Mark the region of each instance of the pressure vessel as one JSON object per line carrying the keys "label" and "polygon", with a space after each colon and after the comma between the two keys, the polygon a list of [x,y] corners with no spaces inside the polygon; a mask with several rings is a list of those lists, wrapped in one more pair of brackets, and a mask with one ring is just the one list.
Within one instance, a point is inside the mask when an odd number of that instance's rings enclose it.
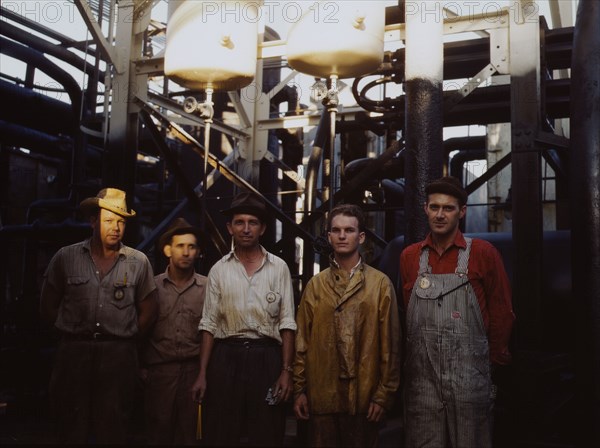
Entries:
{"label": "pressure vessel", "polygon": [[260,1],[246,1],[242,0],[226,1],[170,0],[169,5],[164,67],[164,74],[181,85],[193,89],[204,89],[208,87],[224,90],[235,90],[246,86],[252,81],[255,74],[257,61],[258,25],[260,18]]}
{"label": "pressure vessel", "polygon": [[297,22],[293,24],[288,34],[286,51],[289,65],[296,70],[313,76],[328,77],[333,74],[340,78],[354,77],[371,72],[378,68],[383,59],[383,51],[385,24],[385,6],[379,1],[319,1],[312,4]]}

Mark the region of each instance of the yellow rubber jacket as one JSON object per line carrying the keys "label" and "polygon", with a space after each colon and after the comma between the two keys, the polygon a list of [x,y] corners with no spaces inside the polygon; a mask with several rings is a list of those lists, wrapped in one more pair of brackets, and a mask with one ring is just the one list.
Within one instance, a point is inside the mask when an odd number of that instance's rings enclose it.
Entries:
{"label": "yellow rubber jacket", "polygon": [[393,403],[400,379],[400,326],[395,292],[389,278],[381,272],[361,262],[352,276],[334,265],[312,278],[304,291],[297,315],[296,352],[294,367],[294,395],[306,393],[310,412],[314,414],[345,413],[353,415],[367,412],[371,401],[389,410]]}

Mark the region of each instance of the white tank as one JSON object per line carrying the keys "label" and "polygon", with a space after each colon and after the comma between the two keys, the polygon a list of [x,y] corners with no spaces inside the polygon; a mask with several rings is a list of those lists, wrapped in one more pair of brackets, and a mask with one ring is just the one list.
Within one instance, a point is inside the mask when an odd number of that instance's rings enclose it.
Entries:
{"label": "white tank", "polygon": [[210,86],[215,89],[234,90],[248,85],[254,78],[257,61],[258,25],[260,18],[260,2],[239,0],[227,1],[169,0],[167,35],[164,62],[164,74],[187,88],[204,89]]}
{"label": "white tank", "polygon": [[334,74],[341,78],[354,77],[374,71],[382,63],[385,25],[385,6],[379,1],[323,1],[314,3],[290,29],[287,41],[287,55],[290,66],[299,71],[313,76],[324,77]]}

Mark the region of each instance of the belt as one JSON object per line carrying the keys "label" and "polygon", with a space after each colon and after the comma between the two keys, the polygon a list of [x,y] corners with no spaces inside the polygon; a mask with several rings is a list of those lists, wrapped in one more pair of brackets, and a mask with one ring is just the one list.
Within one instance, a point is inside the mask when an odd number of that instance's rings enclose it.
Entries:
{"label": "belt", "polygon": [[127,341],[133,339],[129,337],[123,337],[97,332],[85,334],[62,333],[62,339],[68,341]]}
{"label": "belt", "polygon": [[231,338],[219,339],[215,340],[215,342],[228,345],[232,345],[243,346],[247,348],[254,347],[276,346],[280,345],[278,341],[272,338],[267,337],[263,338],[235,338]]}

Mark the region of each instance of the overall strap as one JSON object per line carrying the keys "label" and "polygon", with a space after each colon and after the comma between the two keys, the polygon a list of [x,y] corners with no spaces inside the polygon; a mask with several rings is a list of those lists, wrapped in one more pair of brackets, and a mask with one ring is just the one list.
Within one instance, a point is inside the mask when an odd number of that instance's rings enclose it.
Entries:
{"label": "overall strap", "polygon": [[429,259],[429,249],[428,247],[424,247],[421,252],[419,262],[419,268],[418,275],[420,276],[426,273],[431,273],[431,268],[428,261]]}
{"label": "overall strap", "polygon": [[472,238],[465,237],[466,245],[466,249],[460,249],[459,251],[457,267],[455,273],[459,275],[468,275],[468,265],[470,253],[472,242]]}

